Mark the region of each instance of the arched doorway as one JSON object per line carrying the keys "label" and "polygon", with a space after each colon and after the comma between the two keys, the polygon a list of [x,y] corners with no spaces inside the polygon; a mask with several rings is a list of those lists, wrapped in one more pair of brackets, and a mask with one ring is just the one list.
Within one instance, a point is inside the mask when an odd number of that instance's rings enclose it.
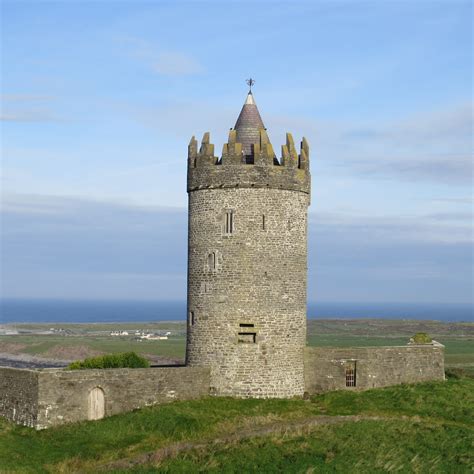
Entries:
{"label": "arched doorway", "polygon": [[105,415],[105,400],[104,391],[99,387],[95,387],[89,392],[88,401],[88,420],[97,420],[103,418]]}

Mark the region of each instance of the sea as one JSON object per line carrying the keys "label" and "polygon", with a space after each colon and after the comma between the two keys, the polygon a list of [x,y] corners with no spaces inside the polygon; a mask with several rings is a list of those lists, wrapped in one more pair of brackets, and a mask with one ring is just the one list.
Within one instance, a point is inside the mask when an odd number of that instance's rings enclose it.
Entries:
{"label": "sea", "polygon": [[[0,303],[0,324],[29,323],[80,323],[125,322],[178,321],[184,321],[186,317],[186,301],[107,301],[28,299],[2,299]],[[374,303],[309,302],[307,312],[309,319],[362,319],[366,318],[432,320],[447,322],[474,322],[474,307],[468,304]]]}

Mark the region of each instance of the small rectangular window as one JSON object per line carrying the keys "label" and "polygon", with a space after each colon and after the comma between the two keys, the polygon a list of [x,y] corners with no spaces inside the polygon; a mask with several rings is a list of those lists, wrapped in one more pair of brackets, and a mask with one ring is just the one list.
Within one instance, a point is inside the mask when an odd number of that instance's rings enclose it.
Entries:
{"label": "small rectangular window", "polygon": [[229,210],[225,212],[224,221],[224,233],[228,235],[232,234],[234,230],[234,212]]}
{"label": "small rectangular window", "polygon": [[194,325],[195,323],[195,315],[194,311],[190,311],[189,314],[189,321],[190,325]]}
{"label": "small rectangular window", "polygon": [[240,327],[243,328],[254,328],[254,324],[250,323],[240,323]]}
{"label": "small rectangular window", "polygon": [[256,333],[254,332],[239,332],[238,335],[238,342],[241,343],[256,343]]}
{"label": "small rectangular window", "polygon": [[356,385],[356,365],[355,363],[351,365],[346,367],[345,372],[346,383],[346,387],[355,387]]}
{"label": "small rectangular window", "polygon": [[262,230],[266,230],[266,228],[265,215],[262,215]]}

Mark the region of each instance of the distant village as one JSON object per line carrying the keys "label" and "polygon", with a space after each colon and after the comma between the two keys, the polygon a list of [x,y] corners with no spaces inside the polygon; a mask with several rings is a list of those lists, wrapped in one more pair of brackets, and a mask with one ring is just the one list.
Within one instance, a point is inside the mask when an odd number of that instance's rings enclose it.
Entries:
{"label": "distant village", "polygon": [[[29,328],[21,327],[19,328],[6,325],[0,325],[0,336],[15,336],[31,334],[42,335],[53,335],[71,337],[83,336],[87,335],[91,336],[94,335],[99,336],[132,338],[137,342],[168,340],[172,333],[171,331],[162,330],[138,329],[114,329],[106,331],[100,330],[95,330],[89,326],[87,331],[69,328],[54,327],[44,328],[40,327],[34,328]],[[177,330],[174,335],[179,335],[183,330]]]}
{"label": "distant village", "polygon": [[135,340],[140,342],[152,340],[167,340],[171,334],[172,333],[168,331],[163,334],[151,333],[153,332],[136,330],[135,333],[124,330],[115,330],[110,332],[110,336],[125,336],[125,337],[133,335],[135,338]]}

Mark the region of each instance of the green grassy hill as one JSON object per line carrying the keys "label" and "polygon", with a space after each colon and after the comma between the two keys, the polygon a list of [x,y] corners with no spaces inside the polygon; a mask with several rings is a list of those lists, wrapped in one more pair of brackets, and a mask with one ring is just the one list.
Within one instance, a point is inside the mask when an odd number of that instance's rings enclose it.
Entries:
{"label": "green grassy hill", "polygon": [[211,398],[152,407],[94,422],[84,422],[38,432],[0,420],[0,472],[97,472],[101,470],[117,472],[304,472],[441,472],[466,473],[474,470],[474,380],[467,378],[452,378],[447,381],[394,387],[363,392],[340,391],[317,396],[307,400],[238,400],[226,398]]}

